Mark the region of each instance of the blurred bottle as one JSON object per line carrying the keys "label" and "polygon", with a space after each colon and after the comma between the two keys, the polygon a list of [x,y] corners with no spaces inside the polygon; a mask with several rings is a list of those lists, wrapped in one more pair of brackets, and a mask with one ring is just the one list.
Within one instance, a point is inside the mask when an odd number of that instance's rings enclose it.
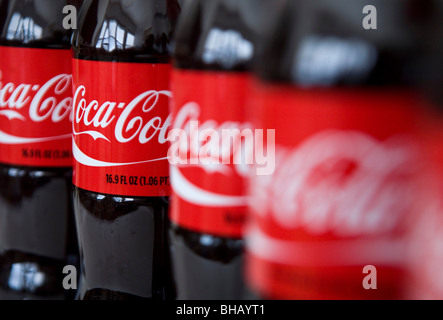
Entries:
{"label": "blurred bottle", "polygon": [[[173,192],[170,215],[172,226],[170,236],[173,267],[178,299],[241,299],[245,297],[243,274],[243,228],[247,211],[244,179],[248,174],[246,138],[252,135],[251,126],[246,120],[246,106],[251,76],[250,70],[256,54],[259,37],[264,34],[274,12],[280,8],[281,1],[229,0],[206,1],[202,0],[186,0],[183,14],[177,28],[174,51],[174,67],[172,75],[173,95],[173,128],[175,133],[171,140],[171,180]],[[222,136],[230,138],[222,143]]]}
{"label": "blurred bottle", "polygon": [[0,4],[0,299],[71,299],[76,291],[65,291],[62,285],[63,277],[62,269],[67,264],[77,266],[78,254],[71,195],[72,167],[71,139],[72,93],[71,56],[69,43],[71,30],[65,30],[62,25],[63,17],[63,7],[70,1],[28,0],[2,0]]}
{"label": "blurred bottle", "polygon": [[443,0],[431,0],[424,2],[428,5],[415,15],[419,25],[417,29],[420,33],[423,44],[423,54],[422,73],[419,78],[421,91],[424,97],[423,102],[421,135],[424,147],[424,152],[426,163],[426,168],[420,180],[419,191],[416,196],[415,220],[410,230],[411,234],[409,246],[409,264],[412,274],[408,282],[409,286],[408,299],[443,300],[443,278],[440,271],[443,260],[443,231],[443,132],[442,128],[443,114],[443,26],[441,22],[443,18]]}
{"label": "blurred bottle", "polygon": [[[419,105],[414,83],[417,43],[406,13],[408,1],[363,1],[332,0],[312,1],[290,1],[274,30],[274,36],[264,47],[257,64],[257,74],[260,78],[254,87],[254,101],[250,104],[254,128],[275,131],[275,171],[269,176],[252,175],[250,183],[250,206],[252,212],[246,235],[246,270],[248,286],[261,297],[269,299],[399,299],[403,297],[408,279],[406,267],[406,235],[415,193],[415,180],[421,166],[420,149],[417,140]],[[267,148],[268,155],[274,151]]]}
{"label": "blurred bottle", "polygon": [[84,300],[169,299],[174,297],[167,242],[169,193],[169,166],[166,158],[168,146],[166,138],[170,123],[169,104],[170,41],[181,8],[177,0],[137,0],[133,1],[117,0],[84,1],[78,28],[73,40],[74,58],[74,178],[74,208],[79,237],[82,269],[79,298]]}

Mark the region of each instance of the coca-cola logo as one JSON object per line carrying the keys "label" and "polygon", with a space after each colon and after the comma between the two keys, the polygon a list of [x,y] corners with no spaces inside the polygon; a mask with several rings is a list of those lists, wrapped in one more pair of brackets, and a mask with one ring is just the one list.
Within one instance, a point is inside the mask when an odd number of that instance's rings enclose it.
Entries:
{"label": "coca-cola logo", "polygon": [[235,173],[243,177],[247,176],[253,161],[252,157],[254,148],[253,140],[254,134],[249,123],[243,123],[236,121],[227,121],[219,123],[215,120],[211,119],[204,121],[199,120],[201,108],[196,102],[189,102],[181,108],[174,119],[173,128],[169,134],[169,140],[172,144],[168,154],[171,164],[175,164],[181,166],[198,166],[210,173],[215,172],[219,172],[225,175],[231,175]]}
{"label": "coca-cola logo", "polygon": [[169,139],[172,144],[168,152],[168,157],[171,164],[171,181],[173,189],[181,198],[191,203],[204,206],[238,206],[246,204],[246,197],[244,193],[238,196],[230,194],[231,190],[227,190],[226,194],[206,190],[204,186],[195,184],[201,181],[199,174],[196,181],[192,181],[192,175],[186,173],[188,169],[194,167],[201,168],[207,175],[220,174],[225,178],[227,187],[237,183],[241,185],[244,179],[252,173],[254,163],[262,167],[257,170],[257,174],[271,174],[275,167],[274,149],[275,141],[275,130],[267,130],[267,152],[264,154],[264,139],[263,130],[259,129],[252,130],[252,125],[246,122],[236,121],[217,121],[213,119],[201,120],[201,106],[195,102],[188,102],[177,113],[174,120],[173,127],[169,134]]}
{"label": "coca-cola logo", "polygon": [[412,206],[414,191],[413,177],[419,165],[418,154],[414,144],[406,138],[397,137],[381,142],[361,132],[339,131],[324,131],[306,140],[296,148],[292,149],[276,146],[276,170],[273,176],[254,177],[251,183],[252,196],[250,204],[256,213],[264,219],[271,219],[280,227],[287,230],[302,229],[312,234],[321,235],[330,232],[339,236],[358,236],[394,232]]}
{"label": "coca-cola logo", "polygon": [[[159,145],[162,145],[168,142],[167,137],[168,132],[171,122],[171,114],[164,119],[159,115],[165,113],[158,109],[162,107],[159,102],[162,97],[171,98],[171,92],[166,90],[159,91],[153,90],[146,91],[138,95],[129,102],[107,101],[100,102],[95,99],[87,99],[87,90],[85,86],[81,85],[76,90],[74,96],[74,127],[73,131],[74,137],[85,135],[89,136],[95,140],[104,140],[109,143],[118,143],[123,144],[134,143],[142,145],[152,142]],[[122,163],[101,161],[85,154],[74,141],[73,151],[75,159],[80,163],[90,166],[124,166],[168,159],[165,155],[159,158],[140,161],[128,162]]]}
{"label": "coca-cola logo", "polygon": [[[24,83],[18,84],[11,82],[3,83],[3,74],[0,69],[0,116],[6,117],[9,121],[16,120],[21,120],[24,124],[28,121],[35,123],[42,123],[46,121],[56,124],[65,121],[72,121],[72,98],[71,94],[72,86],[72,75],[68,74],[60,74],[53,77],[42,85]],[[0,143],[10,144],[33,143],[67,138],[69,135],[42,137],[22,137],[0,130]]]}

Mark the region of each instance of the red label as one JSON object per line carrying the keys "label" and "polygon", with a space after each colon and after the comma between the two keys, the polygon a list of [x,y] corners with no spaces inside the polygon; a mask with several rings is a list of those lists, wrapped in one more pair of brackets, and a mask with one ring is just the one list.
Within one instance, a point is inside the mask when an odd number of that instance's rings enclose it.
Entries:
{"label": "red label", "polygon": [[[416,138],[418,108],[415,95],[404,91],[350,90],[299,90],[294,88],[257,86],[254,108],[256,120],[255,127],[276,130],[275,171],[271,176],[252,175],[250,183],[252,219],[253,223],[248,231],[248,273],[250,283],[265,296],[294,299],[388,299],[401,297],[402,287],[408,281],[404,276],[406,261],[405,243],[407,224],[414,201],[416,175],[420,167],[420,153]],[[363,287],[365,266],[375,266],[380,283],[376,290]]]}
{"label": "red label", "polygon": [[119,195],[134,196],[169,196],[169,165],[167,159],[168,142],[167,135],[171,120],[168,109],[171,96],[169,89],[170,64],[152,64],[101,62],[73,59],[75,93],[74,98],[73,135],[74,174],[73,181],[77,187],[96,192]]}
{"label": "red label", "polygon": [[410,237],[409,246],[410,259],[409,264],[412,274],[408,283],[410,284],[408,299],[416,299],[439,300],[443,299],[443,278],[440,271],[443,264],[443,251],[441,250],[443,243],[443,151],[442,143],[443,139],[443,132],[441,124],[443,119],[441,114],[432,112],[428,112],[428,105],[424,104],[423,109],[427,111],[424,116],[423,137],[426,160],[426,169],[420,180],[419,191],[416,196],[416,203]]}
{"label": "red label", "polygon": [[[171,179],[173,194],[170,216],[171,220],[182,227],[199,232],[229,237],[242,237],[247,204],[244,185],[247,169],[240,160],[235,160],[241,149],[241,136],[247,129],[250,134],[252,125],[245,122],[245,109],[248,92],[249,76],[245,74],[216,72],[173,70],[173,129],[184,135],[182,146],[177,146],[179,135],[171,136],[171,153],[177,152],[177,159],[180,153],[182,162],[171,165]],[[223,147],[223,134],[230,137],[230,142],[226,139]],[[204,134],[211,130],[209,138]],[[204,153],[211,157],[203,157]]]}
{"label": "red label", "polygon": [[0,46],[0,162],[17,165],[45,167],[68,167],[72,166],[71,142],[72,98],[71,51],[69,50],[40,49],[8,47]]}

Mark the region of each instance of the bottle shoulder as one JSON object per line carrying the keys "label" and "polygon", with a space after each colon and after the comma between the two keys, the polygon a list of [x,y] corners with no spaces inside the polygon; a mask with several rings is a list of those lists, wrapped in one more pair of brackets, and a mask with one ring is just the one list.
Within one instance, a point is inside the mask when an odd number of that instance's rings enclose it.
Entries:
{"label": "bottle shoulder", "polygon": [[178,24],[173,49],[174,64],[176,68],[221,71],[250,71],[257,51],[257,43],[261,35],[262,30],[266,29],[266,22],[271,19],[269,10],[265,10],[270,6],[272,1],[252,0],[233,1],[229,0],[216,0],[212,1],[194,0],[186,2]]}
{"label": "bottle shoulder", "polygon": [[63,28],[63,6],[68,2],[64,1],[32,0],[19,0],[15,1],[7,0],[0,1],[0,45],[23,47],[49,48],[54,49],[68,49],[70,46],[70,38],[71,30]]}
{"label": "bottle shoulder", "polygon": [[345,0],[316,2],[300,0],[295,2],[288,2],[280,18],[273,28],[271,35],[263,44],[259,59],[262,63],[255,65],[255,72],[264,80],[270,82],[280,81],[303,87],[352,87],[413,86],[420,61],[420,41],[414,30],[414,23],[406,9],[409,0],[395,0],[387,2],[380,2],[377,6],[377,25],[371,24],[371,28],[366,28],[364,22],[366,17],[363,12],[366,2],[362,0],[356,0],[350,4]]}

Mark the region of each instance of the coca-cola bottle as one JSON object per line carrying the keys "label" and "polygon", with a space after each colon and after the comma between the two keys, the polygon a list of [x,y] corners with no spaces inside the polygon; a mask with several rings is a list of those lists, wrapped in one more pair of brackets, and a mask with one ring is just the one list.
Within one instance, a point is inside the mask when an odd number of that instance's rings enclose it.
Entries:
{"label": "coca-cola bottle", "polygon": [[79,28],[73,38],[74,115],[73,119],[74,189],[74,204],[81,258],[81,278],[78,298],[84,300],[169,299],[175,297],[170,268],[168,240],[169,171],[167,157],[167,133],[170,125],[169,102],[170,43],[181,6],[176,0],[92,0],[84,1],[79,21]]}
{"label": "coca-cola bottle", "polygon": [[65,265],[77,265],[78,254],[72,203],[72,145],[71,141],[72,89],[70,38],[71,30],[63,28],[63,6],[74,3],[68,1],[34,0],[2,0],[0,4],[0,299],[67,299],[73,297],[75,290],[65,291],[63,287],[63,269]]}
{"label": "coca-cola bottle", "polygon": [[443,26],[441,22],[443,17],[443,0],[438,0],[427,1],[427,8],[420,10],[415,10],[419,26],[416,31],[420,32],[423,45],[423,57],[421,67],[422,72],[419,78],[420,89],[423,94],[423,99],[421,135],[423,143],[423,150],[426,162],[426,168],[419,181],[419,191],[416,196],[414,224],[410,227],[409,250],[409,267],[411,271],[411,276],[408,282],[408,299],[439,300],[443,299],[443,279],[440,270],[443,260],[443,253],[441,249],[443,244],[443,148],[442,144],[443,134],[442,126],[443,117]]}
{"label": "coca-cola bottle", "polygon": [[264,47],[256,67],[258,80],[254,88],[254,100],[251,104],[251,120],[257,130],[275,130],[275,148],[267,149],[268,153],[275,153],[275,171],[269,175],[250,175],[250,200],[251,216],[247,231],[246,273],[248,286],[261,297],[271,299],[404,299],[408,280],[406,239],[409,224],[413,223],[412,214],[422,160],[418,136],[420,101],[415,85],[415,78],[420,46],[408,14],[409,1],[325,0],[321,1],[293,0],[283,12],[274,30],[274,35]]}
{"label": "coca-cola bottle", "polygon": [[281,1],[186,0],[174,40],[172,83],[173,100],[173,130],[170,135],[171,147],[170,151],[172,195],[170,217],[172,226],[170,234],[173,270],[176,283],[177,299],[205,299],[210,300],[247,298],[248,294],[244,287],[243,266],[244,241],[243,229],[247,214],[247,202],[244,183],[250,166],[247,160],[250,149],[245,141],[252,137],[251,126],[246,119],[246,106],[251,78],[251,68],[255,57],[260,36],[265,33],[274,14],[281,6]]}

